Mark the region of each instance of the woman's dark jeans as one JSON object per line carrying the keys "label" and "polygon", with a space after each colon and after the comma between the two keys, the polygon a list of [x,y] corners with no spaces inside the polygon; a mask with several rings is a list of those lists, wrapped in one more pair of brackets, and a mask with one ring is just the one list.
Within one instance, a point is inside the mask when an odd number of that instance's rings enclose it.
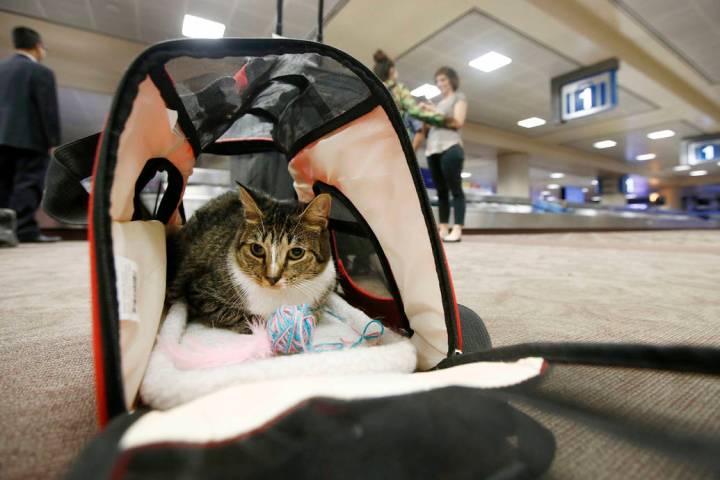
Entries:
{"label": "woman's dark jeans", "polygon": [[464,162],[464,152],[462,146],[458,144],[441,153],[428,156],[428,163],[433,181],[437,190],[439,202],[439,213],[440,223],[448,223],[450,211],[449,196],[449,192],[452,193],[455,225],[464,225],[466,203],[462,185],[461,175]]}

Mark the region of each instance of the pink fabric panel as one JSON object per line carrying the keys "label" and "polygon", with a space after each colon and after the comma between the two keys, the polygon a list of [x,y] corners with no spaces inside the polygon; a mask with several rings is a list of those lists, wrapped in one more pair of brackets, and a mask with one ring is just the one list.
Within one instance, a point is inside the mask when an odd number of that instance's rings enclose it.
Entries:
{"label": "pink fabric panel", "polygon": [[295,181],[295,187],[301,200],[308,201],[313,197],[312,186],[316,180],[334,186],[350,199],[371,227],[386,255],[402,296],[407,316],[415,333],[412,339],[418,351],[418,366],[422,369],[432,368],[447,355],[448,339],[438,278],[427,229],[421,210],[417,192],[398,138],[387,116],[380,106],[369,113],[306,147],[290,163],[290,172]]}
{"label": "pink fabric panel", "polygon": [[[111,218],[116,221],[131,221],[133,213],[133,200],[136,180],[149,159],[157,157],[167,158],[178,168],[186,182],[192,171],[195,159],[191,146],[178,127],[171,124],[166,106],[158,90],[148,76],[139,86],[138,94],[134,101],[132,111],[121,135],[115,172],[111,193],[111,205],[110,210]],[[179,215],[176,210],[169,223],[179,223]]]}

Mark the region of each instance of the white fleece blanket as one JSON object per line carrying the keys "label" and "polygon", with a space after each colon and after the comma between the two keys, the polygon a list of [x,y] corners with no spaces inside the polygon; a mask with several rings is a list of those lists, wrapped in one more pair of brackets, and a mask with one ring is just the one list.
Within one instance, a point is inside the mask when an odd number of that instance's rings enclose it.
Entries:
{"label": "white fleece blanket", "polygon": [[[362,341],[355,347],[342,350],[307,353],[287,356],[279,356],[247,361],[243,363],[202,369],[179,369],[165,350],[157,345],[168,342],[180,346],[184,344],[196,345],[200,344],[209,347],[231,343],[240,334],[223,329],[216,329],[197,323],[187,324],[187,309],[184,303],[179,302],[171,306],[158,335],[140,390],[140,396],[145,403],[157,409],[168,409],[229,386],[243,383],[285,378],[296,378],[304,376],[335,376],[345,374],[388,373],[409,373],[415,371],[417,358],[415,348],[410,340],[386,328],[378,341],[371,344]],[[351,306],[336,294],[331,294],[327,307],[334,315],[325,313],[319,316],[313,338],[313,345],[336,342],[341,338],[356,338],[371,319],[362,312]]]}

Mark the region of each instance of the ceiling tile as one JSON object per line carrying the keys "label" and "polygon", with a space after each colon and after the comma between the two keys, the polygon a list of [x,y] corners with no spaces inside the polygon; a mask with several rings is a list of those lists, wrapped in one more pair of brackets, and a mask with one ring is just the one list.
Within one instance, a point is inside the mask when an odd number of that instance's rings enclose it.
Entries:
{"label": "ceiling tile", "polygon": [[628,13],[712,83],[720,84],[720,56],[717,52],[720,48],[720,0],[614,0]]}
{"label": "ceiling tile", "polygon": [[[434,72],[442,65],[447,65],[457,70],[461,80],[460,88],[468,98],[468,119],[530,136],[540,136],[567,128],[617,117],[649,111],[656,107],[627,90],[620,89],[618,108],[590,117],[576,120],[565,125],[552,123],[550,79],[580,67],[575,62],[479,12],[470,12],[400,57],[396,63],[402,81],[412,88],[424,83],[433,83]],[[484,73],[468,66],[469,61],[490,51],[496,51],[513,59],[511,64],[493,72]],[[546,125],[528,130],[518,126],[517,121],[532,116],[540,117],[548,121]]]}

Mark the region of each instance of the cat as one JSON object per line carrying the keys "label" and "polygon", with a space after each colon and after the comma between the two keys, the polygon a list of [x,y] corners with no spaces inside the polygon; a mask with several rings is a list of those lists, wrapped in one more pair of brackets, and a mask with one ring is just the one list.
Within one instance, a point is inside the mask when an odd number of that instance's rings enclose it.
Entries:
{"label": "cat", "polygon": [[266,320],[279,306],[307,304],[314,309],[321,309],[336,285],[336,274],[331,252],[328,226],[331,198],[328,194],[320,194],[307,205],[291,200],[277,200],[265,194],[239,186],[238,192],[229,192],[212,200],[198,210],[182,229],[168,238],[168,299],[171,303],[182,298],[188,306],[188,320],[200,322],[211,327],[224,328],[241,333],[249,333],[249,322],[253,320]]}

